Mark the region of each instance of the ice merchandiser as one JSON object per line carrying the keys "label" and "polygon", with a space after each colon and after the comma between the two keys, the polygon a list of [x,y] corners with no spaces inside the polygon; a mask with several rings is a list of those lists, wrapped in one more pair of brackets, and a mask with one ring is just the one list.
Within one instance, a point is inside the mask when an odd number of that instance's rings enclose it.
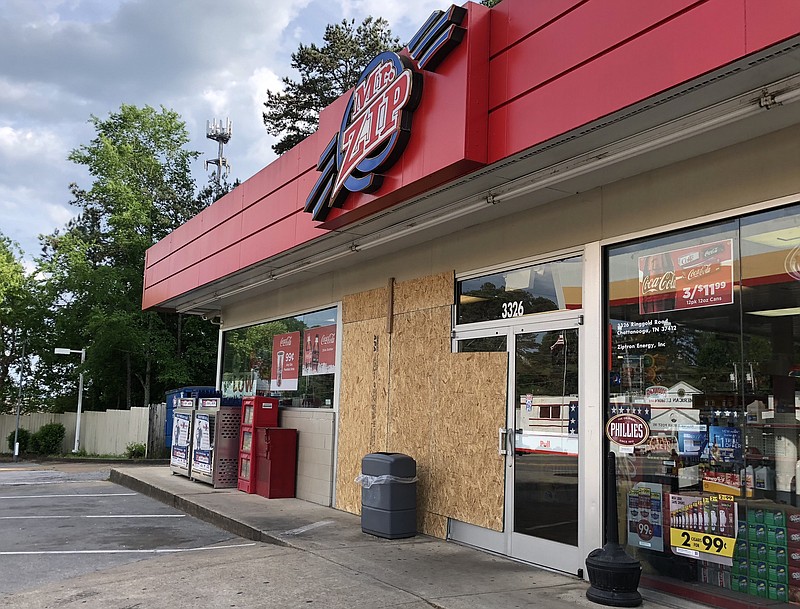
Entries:
{"label": "ice merchandiser", "polygon": [[236,487],[238,479],[238,455],[241,414],[241,408],[237,406],[220,406],[219,398],[205,398],[202,408],[198,408],[194,413],[194,426],[192,434],[191,467],[191,479],[211,484],[215,488],[227,488]]}
{"label": "ice merchandiser", "polygon": [[173,473],[191,477],[191,450],[194,420],[194,414],[196,407],[197,399],[193,397],[179,397],[172,414],[172,444],[170,454],[170,468]]}

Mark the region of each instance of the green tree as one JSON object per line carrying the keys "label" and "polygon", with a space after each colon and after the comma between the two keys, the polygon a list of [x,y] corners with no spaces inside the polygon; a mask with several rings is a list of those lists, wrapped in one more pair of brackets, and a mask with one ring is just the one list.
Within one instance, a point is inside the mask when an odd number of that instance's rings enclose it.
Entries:
{"label": "green tree", "polygon": [[209,177],[207,184],[197,193],[197,204],[203,208],[215,202],[234,189],[239,186],[241,182],[237,179],[232,183],[228,182],[227,178],[223,177],[221,181],[217,182],[213,172]]}
{"label": "green tree", "polygon": [[[213,356],[198,355],[197,350],[215,354],[218,328],[198,319],[183,324],[178,314],[141,310],[145,250],[191,218],[209,203],[194,194],[195,185],[190,172],[190,164],[200,153],[186,149],[190,136],[178,114],[171,110],[125,105],[105,118],[90,117],[97,135],[88,143],[72,151],[68,159],[86,168],[93,181],[87,189],[71,184],[72,203],[80,214],[63,229],[45,238],[40,270],[48,277],[46,291],[51,323],[43,329],[51,349],[40,349],[46,383],[51,387],[74,387],[75,363],[52,355],[52,346],[87,348],[85,401],[87,410],[147,405],[168,387],[183,383],[211,384],[214,374]],[[55,409],[74,408],[71,394],[56,404]],[[191,348],[181,336],[189,328]]]}
{"label": "green tree", "polygon": [[27,329],[33,321],[36,298],[36,288],[34,279],[26,274],[22,261],[22,253],[17,244],[0,233],[0,412],[12,412],[19,396],[19,379],[29,372],[30,362],[30,349],[26,351]]}
{"label": "green tree", "polygon": [[399,38],[392,35],[387,20],[368,17],[357,27],[354,20],[326,26],[323,46],[301,44],[291,57],[291,67],[300,74],[299,81],[285,76],[281,79],[284,86],[282,91],[268,91],[263,120],[269,134],[281,138],[272,148],[276,153],[283,154],[316,130],[320,111],[354,86],[362,71],[375,56],[386,50],[396,50],[400,48]]}

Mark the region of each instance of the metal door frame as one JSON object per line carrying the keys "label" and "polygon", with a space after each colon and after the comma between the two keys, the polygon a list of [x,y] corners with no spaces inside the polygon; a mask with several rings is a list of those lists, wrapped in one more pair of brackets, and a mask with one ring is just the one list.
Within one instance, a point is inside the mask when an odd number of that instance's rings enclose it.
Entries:
{"label": "metal door frame", "polygon": [[[583,245],[583,290],[581,310],[546,313],[507,320],[477,323],[453,328],[453,352],[457,351],[457,340],[506,335],[506,352],[510,353],[509,347],[511,328],[517,326],[530,327],[534,325],[556,323],[583,315],[583,321],[580,333],[579,372],[579,395],[581,410],[579,422],[579,506],[578,553],[583,557],[603,544],[602,488],[604,435],[603,430],[603,392],[607,374],[605,370],[605,342],[608,330],[604,318],[603,265],[603,248],[598,240]],[[450,518],[448,524],[448,539],[511,557],[511,535],[507,532],[497,532]],[[576,570],[572,564],[568,572],[587,579],[582,565]],[[509,362],[509,387],[515,368],[514,362]],[[534,563],[550,568],[541,557]],[[487,430],[487,433],[496,434],[498,430]],[[513,387],[506,392],[513,393]]]}
{"label": "metal door frame", "polygon": [[573,546],[514,532],[515,478],[515,453],[514,449],[516,401],[516,357],[517,335],[571,329],[577,329],[579,340],[578,365],[579,409],[585,400],[580,389],[584,388],[583,326],[583,316],[581,312],[565,311],[557,314],[517,321],[509,326],[507,346],[509,357],[507,419],[506,424],[507,452],[505,466],[505,507],[504,528],[507,539],[508,555],[513,558],[575,575],[582,567],[585,554],[582,550],[581,535],[583,529],[584,511],[582,503],[584,478],[582,465],[585,461],[585,455],[580,442],[580,436],[583,431],[582,416],[579,421],[578,484],[578,546]]}

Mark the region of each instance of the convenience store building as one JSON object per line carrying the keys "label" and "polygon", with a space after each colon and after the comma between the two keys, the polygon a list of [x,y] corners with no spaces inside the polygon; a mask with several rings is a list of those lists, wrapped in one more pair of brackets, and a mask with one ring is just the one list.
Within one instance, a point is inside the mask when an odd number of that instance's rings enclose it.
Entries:
{"label": "convenience store building", "polygon": [[433,15],[400,55],[382,54],[366,67],[358,86],[322,112],[318,131],[147,251],[143,306],[220,319],[219,388],[228,396],[270,393],[281,397],[281,426],[299,429],[297,497],[359,514],[361,488],[354,483],[364,454],[381,451],[406,453],[418,462],[418,530],[579,576],[587,553],[602,545],[604,454],[617,453],[620,540],[643,564],[643,584],[722,606],[744,606],[752,596],[800,602],[800,500],[798,478],[800,314],[800,4],[790,0],[711,0],[644,3],[633,0],[505,0],[492,9],[470,3]]}

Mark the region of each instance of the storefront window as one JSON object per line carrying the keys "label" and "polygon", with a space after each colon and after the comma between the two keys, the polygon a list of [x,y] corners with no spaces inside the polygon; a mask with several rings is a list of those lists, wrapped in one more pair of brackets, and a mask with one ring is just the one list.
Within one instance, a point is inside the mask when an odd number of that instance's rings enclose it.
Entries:
{"label": "storefront window", "polygon": [[572,257],[565,259],[496,273],[459,281],[457,285],[457,324],[463,324],[518,317],[544,312],[571,309],[580,309],[582,305],[582,257]]}
{"label": "storefront window", "polygon": [[507,345],[506,347],[507,340],[505,334],[498,336],[494,336],[458,340],[458,353],[479,352],[507,352]]}
{"label": "storefront window", "polygon": [[800,570],[800,511],[798,446],[800,374],[800,205],[614,247],[607,257],[609,347],[607,429],[611,450],[617,453],[619,523],[623,544],[642,561],[645,576],[667,588],[694,581],[768,599],[800,601],[800,591],[791,586],[790,570]]}
{"label": "storefront window", "polygon": [[335,374],[338,368],[336,357],[338,308],[331,308],[224,332],[223,340],[222,396],[227,397],[258,395],[279,397],[281,406],[333,408]]}

